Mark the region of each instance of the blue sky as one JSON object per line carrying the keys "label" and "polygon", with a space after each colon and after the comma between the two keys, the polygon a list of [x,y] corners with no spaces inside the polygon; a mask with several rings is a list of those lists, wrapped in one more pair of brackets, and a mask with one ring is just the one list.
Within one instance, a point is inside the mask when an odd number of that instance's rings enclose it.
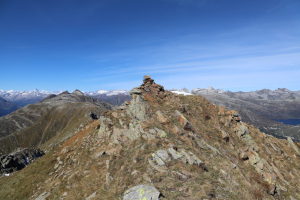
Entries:
{"label": "blue sky", "polygon": [[78,89],[85,91],[92,91],[100,89],[130,89],[138,86],[142,83],[143,75],[151,74],[157,83],[164,85],[166,89],[178,88],[202,88],[210,86],[220,89],[235,91],[248,91],[266,88],[273,89],[285,87],[291,90],[300,90],[300,0],[155,0],[38,0],[15,1],[7,0],[0,0],[0,89],[7,90],[31,90],[35,88],[52,91],[61,89],[72,91]]}

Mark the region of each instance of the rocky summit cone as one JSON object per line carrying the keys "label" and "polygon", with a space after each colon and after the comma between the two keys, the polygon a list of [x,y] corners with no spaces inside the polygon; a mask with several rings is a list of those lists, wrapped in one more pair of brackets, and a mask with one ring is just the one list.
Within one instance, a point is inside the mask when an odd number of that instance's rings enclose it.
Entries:
{"label": "rocky summit cone", "polygon": [[45,155],[27,167],[7,177],[0,178],[0,199],[122,199],[126,200],[143,199],[193,199],[197,200],[204,199],[300,199],[300,164],[299,143],[293,142],[290,138],[286,140],[274,138],[241,121],[238,113],[213,104],[202,96],[186,96],[173,94],[154,82],[151,76],[145,76],[142,86],[130,90],[132,100],[113,110],[105,111],[99,119],[91,122],[71,137],[56,146]]}

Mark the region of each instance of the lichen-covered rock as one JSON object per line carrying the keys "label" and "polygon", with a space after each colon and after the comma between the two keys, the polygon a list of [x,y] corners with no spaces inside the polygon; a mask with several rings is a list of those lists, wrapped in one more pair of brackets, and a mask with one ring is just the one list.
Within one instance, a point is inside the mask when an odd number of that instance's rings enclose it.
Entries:
{"label": "lichen-covered rock", "polygon": [[241,137],[248,133],[249,133],[249,131],[247,127],[243,124],[242,123],[238,125],[238,132],[237,130],[238,137]]}
{"label": "lichen-covered rock", "polygon": [[133,117],[135,119],[140,121],[144,121],[149,118],[148,117],[146,113],[147,105],[148,104],[145,104],[143,97],[142,98],[140,94],[139,96],[137,92],[132,93],[132,91],[130,92],[132,95],[132,99],[127,111],[128,115]]}
{"label": "lichen-covered rock", "polygon": [[[200,167],[204,166],[204,162],[191,152],[187,152],[183,149],[182,149],[179,151],[174,150],[176,149],[170,148],[167,150],[159,150],[152,154],[152,160],[159,166],[166,166],[166,163],[172,160],[181,160],[184,164],[195,165],[199,166]],[[171,154],[172,158],[169,156],[168,152]],[[152,161],[151,164],[153,163],[154,164]]]}
{"label": "lichen-covered rock", "polygon": [[276,192],[276,178],[273,173],[266,172],[262,172],[262,175],[264,179],[268,184],[269,187],[268,188],[267,192],[272,195],[274,195]]}
{"label": "lichen-covered rock", "polygon": [[184,156],[179,152],[177,151],[172,148],[169,148],[168,151],[172,156],[174,160],[175,159],[176,160],[181,158]]}
{"label": "lichen-covered rock", "polygon": [[171,130],[172,133],[176,135],[179,135],[180,133],[180,129],[176,126],[174,126]]}
{"label": "lichen-covered rock", "polygon": [[249,161],[251,165],[254,165],[260,161],[260,158],[258,153],[254,151],[249,151],[248,153]]}
{"label": "lichen-covered rock", "polygon": [[164,166],[160,166],[155,164],[152,159],[149,158],[148,161],[149,165],[155,169],[156,170],[163,173],[167,172],[167,168]]}
{"label": "lichen-covered rock", "polygon": [[190,156],[183,148],[180,152],[186,159],[189,165],[191,165],[195,163],[195,161],[192,156]]}
{"label": "lichen-covered rock", "polygon": [[183,114],[181,114],[177,109],[175,112],[175,116],[176,116],[180,124],[183,126],[184,130],[191,131],[193,130],[192,126],[188,120],[187,120]]}
{"label": "lichen-covered rock", "polygon": [[161,194],[155,187],[148,185],[139,185],[134,187],[133,187],[128,190],[125,192],[123,200],[159,200],[159,198],[161,195]]}
{"label": "lichen-covered rock", "polygon": [[161,158],[155,153],[153,153],[152,156],[154,161],[160,166],[165,166],[165,163],[162,158]]}
{"label": "lichen-covered rock", "polygon": [[44,192],[38,196],[35,200],[46,200],[47,198],[50,194],[50,192]]}
{"label": "lichen-covered rock", "polygon": [[90,200],[94,198],[96,196],[98,192],[96,190],[95,192],[91,194],[91,195],[84,199],[86,200]]}
{"label": "lichen-covered rock", "polygon": [[169,124],[170,122],[170,120],[164,116],[164,115],[161,111],[157,111],[156,113],[157,117],[157,119],[160,123],[165,124]]}
{"label": "lichen-covered rock", "polygon": [[221,131],[221,135],[222,139],[223,139],[228,142],[229,140],[229,135],[226,131],[222,130]]}
{"label": "lichen-covered rock", "polygon": [[99,129],[98,133],[98,137],[101,138],[108,138],[110,135],[111,134],[109,129],[107,125],[107,124],[111,123],[110,120],[110,119],[104,117],[100,117],[101,123],[100,129]]}
{"label": "lichen-covered rock", "polygon": [[245,152],[241,152],[239,155],[239,157],[241,160],[245,160],[249,159],[248,156],[249,155]]}
{"label": "lichen-covered rock", "polygon": [[188,152],[191,157],[192,157],[194,161],[193,165],[194,164],[198,166],[202,165],[203,163],[204,165],[204,162],[196,156],[196,155],[189,151],[190,152]]}
{"label": "lichen-covered rock", "polygon": [[155,154],[160,157],[163,161],[167,162],[171,160],[171,158],[169,156],[167,151],[165,150],[158,150],[158,152],[157,150]]}
{"label": "lichen-covered rock", "polygon": [[155,129],[157,134],[160,138],[164,138],[167,137],[167,133],[164,131],[160,129],[156,128]]}

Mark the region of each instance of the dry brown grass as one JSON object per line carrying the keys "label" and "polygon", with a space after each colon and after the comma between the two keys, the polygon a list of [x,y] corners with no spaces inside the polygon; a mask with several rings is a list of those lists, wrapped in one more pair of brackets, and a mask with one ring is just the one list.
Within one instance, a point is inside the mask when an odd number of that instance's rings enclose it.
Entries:
{"label": "dry brown grass", "polygon": [[[255,184],[258,184],[260,187],[261,188],[266,192],[268,192],[270,189],[270,185],[264,180],[263,179],[261,175],[255,171],[251,171],[250,174],[250,181]],[[257,187],[253,189],[254,194],[255,193],[258,193],[257,189],[258,189]],[[262,192],[261,189],[260,191]]]}
{"label": "dry brown grass", "polygon": [[256,200],[263,200],[263,193],[260,188],[256,187],[254,187],[252,191],[253,195],[255,199]]}

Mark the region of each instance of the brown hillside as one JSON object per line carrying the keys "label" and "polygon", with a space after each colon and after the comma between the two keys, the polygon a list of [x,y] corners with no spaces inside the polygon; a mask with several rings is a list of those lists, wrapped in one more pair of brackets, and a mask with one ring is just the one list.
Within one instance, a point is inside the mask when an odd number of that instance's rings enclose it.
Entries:
{"label": "brown hillside", "polygon": [[[238,113],[213,104],[203,97],[199,96],[186,96],[173,94],[154,82],[151,77],[145,76],[143,85],[130,91],[133,100],[115,110],[106,112],[97,120],[92,122],[83,128],[73,136],[52,149],[46,155],[24,169],[9,176],[0,178],[0,199],[120,199],[130,199],[129,195],[138,195],[142,199],[149,199],[144,195],[156,195],[156,199],[244,199],[300,199],[300,158],[299,145],[290,140],[281,140],[262,133],[254,127],[240,121]],[[145,189],[152,186],[157,189],[158,194],[150,193]],[[142,185],[140,189],[136,190],[130,188]]]}
{"label": "brown hillside", "polygon": [[72,93],[65,92],[59,95],[52,95],[40,102],[23,107],[10,114],[0,118],[0,153],[9,153],[19,147],[29,148],[34,147],[39,147],[55,136],[57,141],[55,142],[48,142],[48,145],[52,146],[57,144],[60,141],[71,136],[82,126],[93,120],[93,115],[100,116],[102,112],[103,112],[114,107],[109,104],[103,103],[90,97],[84,96],[81,92],[76,90]]}

